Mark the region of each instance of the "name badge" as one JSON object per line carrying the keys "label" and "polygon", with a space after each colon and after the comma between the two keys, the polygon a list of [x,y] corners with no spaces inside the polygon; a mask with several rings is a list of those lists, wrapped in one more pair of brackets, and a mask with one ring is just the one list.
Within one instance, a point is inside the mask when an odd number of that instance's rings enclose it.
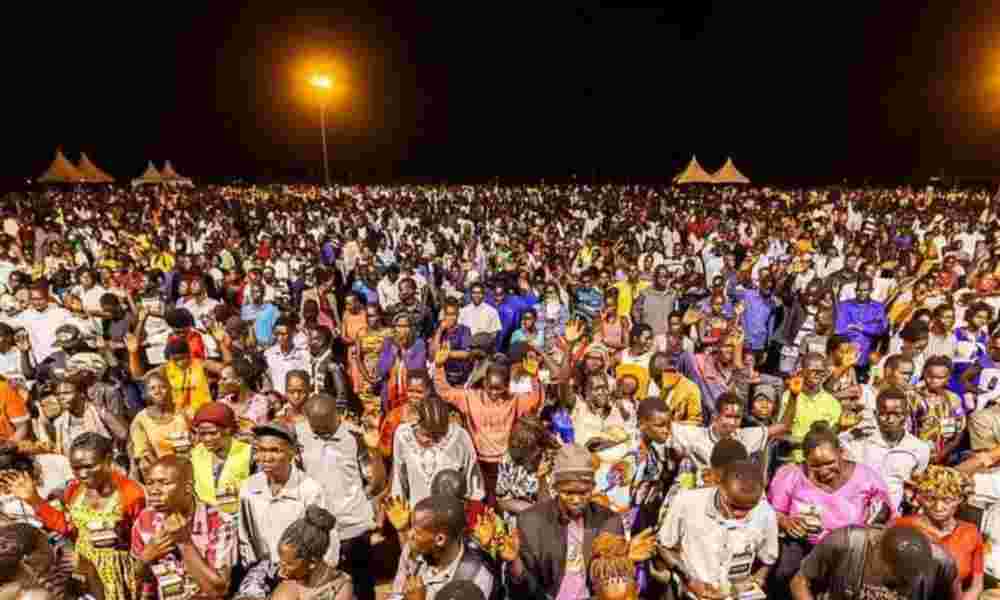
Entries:
{"label": "name badge", "polygon": [[152,565],[152,570],[158,586],[160,600],[180,600],[185,597],[184,580],[172,564],[163,562]]}
{"label": "name badge", "polygon": [[952,417],[944,417],[940,419],[941,433],[943,437],[948,438],[953,437],[957,434],[958,426],[958,420]]}
{"label": "name badge", "polygon": [[90,539],[93,546],[97,548],[107,548],[115,545],[118,538],[116,531],[111,523],[99,521],[94,521],[87,524]]}

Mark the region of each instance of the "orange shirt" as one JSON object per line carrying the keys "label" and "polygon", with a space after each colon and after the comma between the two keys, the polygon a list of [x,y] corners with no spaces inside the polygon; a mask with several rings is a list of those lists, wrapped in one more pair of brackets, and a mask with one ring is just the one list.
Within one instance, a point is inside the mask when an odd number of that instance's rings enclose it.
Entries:
{"label": "orange shirt", "polygon": [[365,310],[357,314],[353,314],[348,311],[343,315],[343,337],[353,342],[358,340],[360,336],[367,328],[367,316]]}
{"label": "orange shirt", "polygon": [[14,387],[5,381],[0,381],[0,416],[0,439],[13,441],[17,425],[28,422],[29,417],[28,412],[24,401],[21,396]]}
{"label": "orange shirt", "polygon": [[912,515],[895,520],[894,524],[914,527],[918,529],[949,552],[955,561],[959,578],[966,586],[973,577],[984,573],[984,541],[977,528],[969,522],[958,521],[955,529],[947,536],[939,537],[927,529],[919,515]]}
{"label": "orange shirt", "polygon": [[443,368],[437,368],[435,374],[435,387],[442,398],[455,407],[467,417],[470,431],[480,461],[488,463],[499,463],[508,449],[509,438],[514,422],[521,416],[535,411],[543,401],[542,389],[536,378],[533,383],[531,392],[510,394],[510,400],[506,402],[494,402],[487,399],[485,391],[481,389],[465,389],[452,386],[446,381]]}

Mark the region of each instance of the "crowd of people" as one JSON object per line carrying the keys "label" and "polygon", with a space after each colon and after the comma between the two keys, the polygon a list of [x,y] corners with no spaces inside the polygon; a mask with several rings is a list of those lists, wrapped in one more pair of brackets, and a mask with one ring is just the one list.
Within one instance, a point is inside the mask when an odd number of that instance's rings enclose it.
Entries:
{"label": "crowd of people", "polygon": [[776,599],[969,600],[1000,597],[1000,477],[1000,199],[985,189],[691,187],[541,184],[529,186],[315,186],[53,189],[7,198],[0,215],[0,598],[374,600],[380,578],[390,600]]}

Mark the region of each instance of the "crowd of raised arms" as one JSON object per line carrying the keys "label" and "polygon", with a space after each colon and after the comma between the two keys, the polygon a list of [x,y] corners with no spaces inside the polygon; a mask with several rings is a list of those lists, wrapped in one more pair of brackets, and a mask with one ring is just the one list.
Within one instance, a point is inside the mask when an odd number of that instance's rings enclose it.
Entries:
{"label": "crowd of raised arms", "polygon": [[181,189],[58,189],[6,196],[0,217],[0,599],[187,600],[374,600],[424,600],[953,599],[1000,598],[1000,492],[1000,361],[1000,199],[985,189],[691,187],[539,184],[523,186],[242,186]]}

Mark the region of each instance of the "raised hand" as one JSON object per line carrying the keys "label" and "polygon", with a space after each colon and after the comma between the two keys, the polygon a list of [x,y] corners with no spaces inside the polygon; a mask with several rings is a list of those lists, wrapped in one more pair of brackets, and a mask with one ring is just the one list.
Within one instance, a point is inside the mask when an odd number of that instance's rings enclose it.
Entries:
{"label": "raised hand", "polygon": [[139,352],[141,343],[139,338],[136,334],[128,333],[125,337],[126,348],[130,354]]}
{"label": "raised hand", "polygon": [[631,538],[628,549],[628,556],[631,561],[638,563],[647,560],[653,556],[656,550],[656,540],[652,528],[648,528]]}
{"label": "raised hand", "polygon": [[408,528],[411,514],[409,505],[404,499],[398,496],[394,496],[385,501],[386,514],[394,528],[398,531],[402,531]]}
{"label": "raised hand", "polygon": [[581,320],[575,319],[567,323],[565,330],[565,337],[568,343],[573,343],[580,339],[584,331],[584,326]]}
{"label": "raised hand", "polygon": [[512,562],[518,558],[520,547],[520,535],[519,530],[515,528],[508,535],[504,537],[500,545],[498,554],[501,560],[505,562]]}
{"label": "raised hand", "polygon": [[478,517],[472,532],[473,537],[479,544],[484,549],[489,547],[493,540],[495,531],[495,524],[494,515],[491,509],[487,509]]}
{"label": "raised hand", "polygon": [[0,480],[8,489],[8,493],[32,506],[37,506],[43,502],[38,493],[34,482],[28,473],[21,472],[10,472],[0,476]]}

